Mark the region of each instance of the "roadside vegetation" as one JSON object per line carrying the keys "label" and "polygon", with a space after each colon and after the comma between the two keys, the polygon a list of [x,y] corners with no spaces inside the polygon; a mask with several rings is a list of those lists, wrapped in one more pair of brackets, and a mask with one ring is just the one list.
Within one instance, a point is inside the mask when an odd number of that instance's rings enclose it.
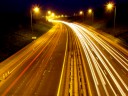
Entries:
{"label": "roadside vegetation", "polygon": [[20,14],[6,14],[6,15],[4,14],[0,19],[1,23],[0,24],[1,31],[0,32],[0,62],[1,62],[10,56],[15,53],[19,50],[24,47],[28,44],[33,41],[32,38],[33,37],[37,37],[37,38],[39,37],[48,31],[53,25],[45,20],[44,18],[39,19],[35,20],[33,18],[33,32],[32,32],[30,24],[30,17],[28,16],[24,16]]}

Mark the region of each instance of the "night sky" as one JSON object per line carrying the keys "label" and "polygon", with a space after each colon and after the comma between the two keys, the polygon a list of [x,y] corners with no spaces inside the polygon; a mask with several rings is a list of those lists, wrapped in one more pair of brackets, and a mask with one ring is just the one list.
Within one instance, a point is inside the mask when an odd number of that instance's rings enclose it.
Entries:
{"label": "night sky", "polygon": [[[80,10],[84,10],[88,8],[89,7],[96,8],[94,7],[104,6],[105,3],[109,1],[110,0],[1,0],[0,3],[0,12],[19,12],[29,10],[29,8],[30,8],[32,4],[39,4],[37,5],[41,6],[42,10],[52,10],[63,13],[72,13]],[[128,0],[111,0],[117,3],[115,4],[119,4],[123,2],[127,2]]]}

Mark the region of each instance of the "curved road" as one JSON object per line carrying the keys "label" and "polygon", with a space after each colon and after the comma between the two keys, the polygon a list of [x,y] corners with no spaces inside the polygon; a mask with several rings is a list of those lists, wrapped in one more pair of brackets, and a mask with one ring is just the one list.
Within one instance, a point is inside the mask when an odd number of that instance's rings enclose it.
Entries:
{"label": "curved road", "polygon": [[34,41],[23,49],[18,52],[11,57],[4,61],[0,64],[1,66],[0,73],[2,80],[0,83],[0,95],[5,96],[36,96],[34,95],[41,96],[56,96],[58,89],[62,66],[64,57],[66,42],[66,27],[62,27],[65,26],[61,24],[57,24],[48,32],[44,35],[42,36],[38,39]]}
{"label": "curved road", "polygon": [[113,41],[105,39],[105,36],[100,35],[99,33],[85,26],[78,24],[69,23],[65,22],[61,22],[67,25],[72,29],[79,39],[80,42],[82,46],[84,56],[85,65],[83,65],[85,69],[85,73],[86,79],[88,85],[89,95],[92,96],[127,96],[128,94],[128,55],[128,51],[127,50],[125,54],[121,49],[120,46],[116,46],[118,45],[111,42]]}
{"label": "curved road", "polygon": [[57,23],[51,30],[27,46],[22,49],[18,52],[6,60],[0,63],[0,95],[5,96],[45,96],[89,96],[127,96],[128,94],[128,51],[121,48],[121,47],[97,32],[86,26],[79,24],[70,23],[62,21],[56,21],[62,23]]}

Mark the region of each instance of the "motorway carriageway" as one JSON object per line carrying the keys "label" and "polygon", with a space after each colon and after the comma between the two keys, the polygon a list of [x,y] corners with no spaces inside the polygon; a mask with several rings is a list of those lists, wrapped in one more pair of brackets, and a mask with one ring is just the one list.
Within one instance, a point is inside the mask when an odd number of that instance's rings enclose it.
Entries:
{"label": "motorway carriageway", "polygon": [[70,27],[78,38],[82,46],[84,56],[84,62],[86,63],[83,63],[84,75],[86,78],[86,82],[89,95],[90,96],[127,96],[128,94],[128,54],[122,52],[125,52],[121,50],[120,51],[120,46],[117,46],[116,44],[108,42],[109,40],[102,38],[104,36],[102,36],[95,31],[82,25],[64,22],[62,21],[58,21],[65,24]]}
{"label": "motorway carriageway", "polygon": [[77,24],[70,23],[59,21],[59,23],[50,31],[35,41],[30,44],[20,51],[0,64],[0,75],[3,79],[0,83],[0,94],[4,96],[6,95],[13,96],[21,95],[22,96],[51,96],[109,96],[127,96],[128,92],[128,55],[124,54],[120,47],[116,46],[105,39],[97,32],[90,29],[85,26]]}
{"label": "motorway carriageway", "polygon": [[64,56],[66,44],[66,29],[67,31],[66,27],[63,26],[65,25],[58,23],[60,24],[56,24],[52,29],[42,36],[28,45],[12,56],[1,63],[0,64],[0,74],[2,82],[1,80],[0,84],[0,96],[56,96],[58,91],[59,81],[60,81],[61,71],[63,63]]}

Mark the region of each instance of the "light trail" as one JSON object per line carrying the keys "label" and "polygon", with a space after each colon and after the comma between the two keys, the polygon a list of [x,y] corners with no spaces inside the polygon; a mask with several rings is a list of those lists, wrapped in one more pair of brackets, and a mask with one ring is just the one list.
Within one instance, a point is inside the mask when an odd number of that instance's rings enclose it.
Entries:
{"label": "light trail", "polygon": [[[123,55],[121,55],[119,52],[116,51],[116,49],[113,48],[106,42],[102,39],[97,37],[95,37],[96,35],[94,35],[95,34],[84,28],[75,24],[75,26],[77,26],[79,28],[82,29],[84,32],[83,32],[83,35],[86,32],[88,35],[90,35],[92,38],[95,39],[100,45],[106,49],[106,51],[108,51],[112,55],[111,52],[113,52],[115,54],[118,54],[118,55],[116,55],[120,59],[120,61],[117,58],[115,58],[115,56],[113,56],[115,59],[118,60],[119,63],[121,63],[121,62],[125,63],[125,65],[127,65],[128,66],[128,59],[126,59],[125,57],[123,57]],[[105,46],[110,49],[108,50],[104,46]],[[122,56],[122,59],[121,59]],[[128,68],[127,71],[128,71]],[[87,35],[85,34],[87,36]],[[112,51],[110,52],[110,51]],[[118,56],[118,55],[120,55]],[[121,56],[119,57],[119,56]],[[123,60],[123,59],[125,59]],[[120,62],[120,61],[122,61]],[[115,52],[115,53],[114,52]]]}
{"label": "light trail", "polygon": [[[69,26],[75,33],[79,39],[83,48],[86,59],[88,63],[86,66],[90,66],[89,67],[93,81],[95,85],[96,91],[98,96],[105,95],[106,93],[106,96],[111,96],[111,92],[116,96],[120,95],[122,96],[126,96],[128,93],[128,82],[125,78],[127,78],[127,74],[125,74],[124,74],[125,72],[126,70],[128,73],[128,61],[127,56],[123,55],[123,53],[115,48],[116,47],[112,46],[107,42],[99,36],[96,33],[76,24],[64,22],[61,22]],[[117,62],[113,62],[110,58],[110,56],[114,58],[112,59]],[[104,89],[104,93],[100,91]],[[126,75],[125,76],[125,77],[122,76],[122,74]],[[106,50],[102,50],[103,47]],[[106,74],[104,73],[104,69],[106,73],[107,72]],[[123,71],[118,71],[118,70],[122,70]],[[112,80],[113,82],[110,81]],[[102,84],[102,88],[101,86]]]}
{"label": "light trail", "polygon": [[[90,58],[89,54],[86,49],[86,47],[84,47],[84,43],[82,43],[83,46],[85,50],[84,51],[89,65],[89,69],[90,68],[93,79],[93,81],[96,81],[94,82],[97,92],[98,96],[102,96],[101,95],[98,87],[99,83],[97,79],[96,74],[94,70],[93,65]],[[72,28],[76,31],[78,31],[74,29],[76,28]],[[82,36],[80,34],[77,35]],[[73,26],[72,25],[72,27],[73,27]],[[82,41],[81,40],[81,42],[82,42]]]}
{"label": "light trail", "polygon": [[[98,48],[94,48],[92,49],[96,51],[94,52],[97,53],[97,51],[95,49],[98,49],[98,50],[102,55],[109,65],[113,70],[117,76],[123,84],[127,90],[127,86],[117,73],[115,69],[112,67],[110,63],[107,59],[106,57],[105,59],[105,57],[101,52]],[[119,87],[119,90],[123,96],[124,96],[125,93],[124,93],[122,88],[120,86],[117,81],[114,77],[115,76],[110,76],[113,77],[115,82],[117,82],[116,85],[118,89]],[[105,63],[100,55],[98,53],[97,57],[98,56],[102,63],[102,64],[106,64]],[[84,40],[89,42],[89,38],[87,35],[84,37],[88,39]],[[91,45],[92,42],[94,46],[96,46],[92,41],[89,45]],[[110,70],[107,71],[110,73]],[[79,32],[80,32],[80,31],[79,30]],[[83,34],[83,36],[84,36],[84,35]],[[91,41],[91,40],[90,39],[90,41]],[[86,41],[86,43],[87,43],[87,42]],[[93,47],[93,46],[92,45],[92,47]],[[107,66],[106,67],[107,69]],[[112,72],[111,73],[112,75]],[[99,76],[100,76],[100,75],[99,74]]]}
{"label": "light trail", "polygon": [[[95,50],[95,53],[97,53],[97,55],[101,61],[101,62],[103,62],[103,64],[105,64],[105,62],[103,60],[101,60],[102,57],[99,55],[98,51],[100,52],[101,55],[103,56],[104,59],[106,60],[109,65],[113,70],[117,76],[123,84],[125,86],[126,90],[128,90],[128,88],[127,86],[121,78],[116,71],[112,66],[106,57],[104,56],[104,54],[102,54],[102,53],[99,49],[91,40],[89,41],[89,38],[86,39],[86,41],[91,42],[91,43],[88,44],[92,45],[91,47],[93,48],[93,50]],[[92,47],[95,46],[95,48]],[[86,36],[87,37],[87,36]],[[92,44],[91,44],[92,43]],[[93,44],[93,45],[92,44]],[[97,49],[97,50],[96,50]],[[98,50],[98,51],[97,51]]]}

